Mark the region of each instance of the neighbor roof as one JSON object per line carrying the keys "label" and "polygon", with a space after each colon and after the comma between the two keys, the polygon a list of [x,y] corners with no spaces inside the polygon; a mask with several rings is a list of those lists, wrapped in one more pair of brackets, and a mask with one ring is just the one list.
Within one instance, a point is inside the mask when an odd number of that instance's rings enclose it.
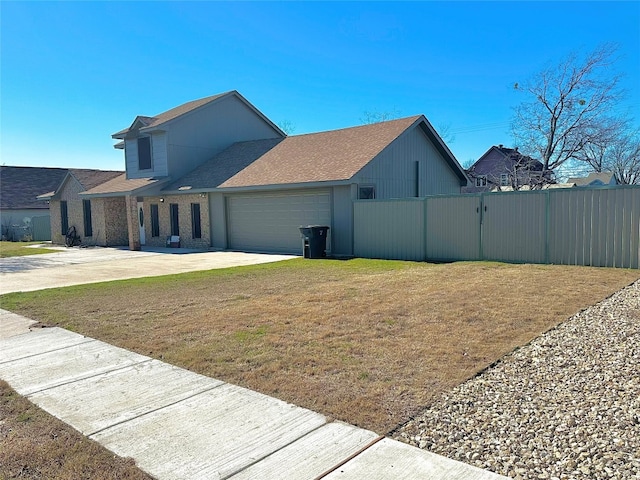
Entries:
{"label": "neighbor roof", "polygon": [[590,185],[595,182],[601,182],[605,185],[609,185],[614,177],[614,174],[610,172],[590,172],[587,177],[573,177],[568,179],[567,183],[573,183],[577,186],[586,186]]}
{"label": "neighbor roof", "polygon": [[[347,180],[351,178],[405,131],[415,125],[427,120],[420,115],[391,121],[324,132],[286,137],[282,139],[273,139],[236,143],[190,173],[167,186],[163,190],[172,191],[188,188],[199,190],[214,188],[235,188],[239,187],[309,183]],[[457,164],[451,153],[446,151],[451,160]]]}
{"label": "neighbor roof", "polygon": [[60,168],[26,167],[18,166],[0,166],[0,209],[48,209],[49,205],[35,198],[39,195],[56,189],[68,173],[68,169]]}

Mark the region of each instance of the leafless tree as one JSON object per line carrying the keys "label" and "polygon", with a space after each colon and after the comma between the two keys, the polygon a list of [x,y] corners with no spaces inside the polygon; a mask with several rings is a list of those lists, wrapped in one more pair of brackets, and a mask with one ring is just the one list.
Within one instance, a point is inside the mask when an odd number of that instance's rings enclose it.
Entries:
{"label": "leafless tree", "polygon": [[287,119],[286,119],[277,123],[278,127],[285,133],[289,135],[293,134],[295,132],[296,128],[295,124],[291,121]]}
{"label": "leafless tree", "polygon": [[600,126],[607,119],[623,97],[623,93],[619,86],[620,76],[610,71],[614,64],[617,47],[612,44],[604,44],[583,58],[577,53],[571,54],[557,65],[550,66],[531,78],[527,83],[513,85],[515,89],[524,93],[528,98],[515,108],[512,126],[514,137],[523,152],[541,161],[543,165],[543,173],[556,169],[564,163],[573,159],[580,159],[585,149],[599,140],[602,133]]}
{"label": "leafless tree", "polygon": [[607,150],[607,154],[605,162],[606,169],[614,174],[619,184],[633,184],[640,185],[640,131],[636,130],[617,137]]}
{"label": "leafless tree", "polygon": [[360,120],[363,124],[372,124],[397,119],[400,115],[400,111],[394,107],[392,111],[385,111],[381,112],[377,110],[369,111],[365,111],[362,116]]}

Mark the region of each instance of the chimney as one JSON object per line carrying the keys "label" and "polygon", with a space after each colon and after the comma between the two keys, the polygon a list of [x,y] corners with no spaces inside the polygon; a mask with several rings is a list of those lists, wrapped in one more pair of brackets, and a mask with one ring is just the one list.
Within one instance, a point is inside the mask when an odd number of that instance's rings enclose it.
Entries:
{"label": "chimney", "polygon": [[498,148],[502,149],[503,148],[503,144],[499,144],[498,147]]}

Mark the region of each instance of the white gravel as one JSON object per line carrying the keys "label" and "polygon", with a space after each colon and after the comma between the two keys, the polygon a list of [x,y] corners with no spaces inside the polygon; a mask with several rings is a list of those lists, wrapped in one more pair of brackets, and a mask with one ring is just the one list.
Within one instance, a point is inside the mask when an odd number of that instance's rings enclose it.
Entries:
{"label": "white gravel", "polygon": [[605,300],[575,315],[559,326],[505,357],[486,371],[456,388],[396,432],[395,438],[433,452],[517,479],[640,479],[640,280]]}

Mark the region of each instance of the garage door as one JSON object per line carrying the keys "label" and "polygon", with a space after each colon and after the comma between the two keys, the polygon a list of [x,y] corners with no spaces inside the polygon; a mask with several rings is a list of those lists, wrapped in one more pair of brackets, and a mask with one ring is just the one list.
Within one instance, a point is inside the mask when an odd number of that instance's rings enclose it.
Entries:
{"label": "garage door", "polygon": [[324,225],[331,226],[330,192],[326,191],[309,193],[268,194],[254,195],[235,195],[227,197],[228,226],[229,246],[234,249],[272,252],[301,253],[301,238],[298,226],[309,225]]}

